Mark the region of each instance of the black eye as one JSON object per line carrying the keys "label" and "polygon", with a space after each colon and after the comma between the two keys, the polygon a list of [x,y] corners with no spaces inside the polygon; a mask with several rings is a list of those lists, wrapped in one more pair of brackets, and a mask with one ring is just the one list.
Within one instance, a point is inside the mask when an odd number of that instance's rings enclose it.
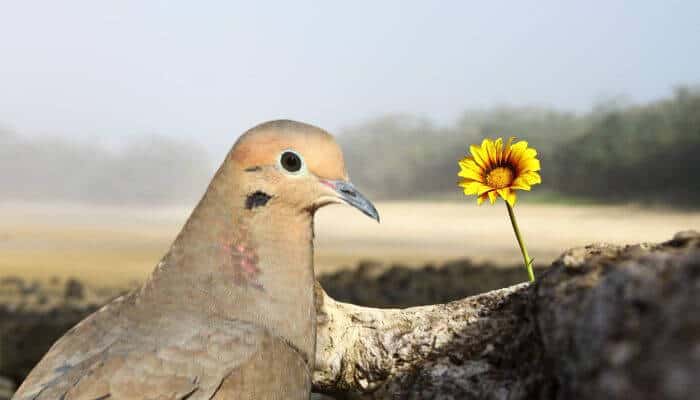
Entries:
{"label": "black eye", "polygon": [[295,153],[290,151],[285,151],[281,156],[280,163],[284,169],[290,172],[298,172],[302,166],[302,162],[299,156]]}

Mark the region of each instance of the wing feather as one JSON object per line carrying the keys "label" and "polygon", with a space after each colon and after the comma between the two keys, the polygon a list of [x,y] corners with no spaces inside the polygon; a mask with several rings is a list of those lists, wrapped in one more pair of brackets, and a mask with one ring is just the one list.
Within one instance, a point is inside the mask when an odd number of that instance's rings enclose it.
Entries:
{"label": "wing feather", "polygon": [[[94,400],[98,399],[121,400],[190,400],[211,399],[226,377],[254,354],[260,351],[262,345],[271,339],[268,332],[254,325],[241,321],[190,321],[154,320],[144,326],[130,326],[114,316],[120,312],[118,305],[98,311],[76,326],[55,344],[15,394],[13,400]],[[114,327],[108,331],[104,328],[109,322]]]}

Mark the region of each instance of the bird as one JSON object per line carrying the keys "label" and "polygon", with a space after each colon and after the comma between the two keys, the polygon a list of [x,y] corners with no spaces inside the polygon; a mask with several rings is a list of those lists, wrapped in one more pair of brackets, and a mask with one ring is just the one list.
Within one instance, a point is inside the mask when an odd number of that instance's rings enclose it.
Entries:
{"label": "bird", "polygon": [[77,324],[55,343],[31,372],[15,394],[13,400],[94,400],[309,399],[316,343],[315,326],[313,251],[313,218],[318,209],[330,204],[342,203],[355,207],[379,223],[379,215],[375,207],[349,180],[340,147],[329,133],[315,126],[289,120],[277,120],[260,124],[242,134],[235,143],[211,181],[205,193],[168,250],[141,287],[109,303]]}

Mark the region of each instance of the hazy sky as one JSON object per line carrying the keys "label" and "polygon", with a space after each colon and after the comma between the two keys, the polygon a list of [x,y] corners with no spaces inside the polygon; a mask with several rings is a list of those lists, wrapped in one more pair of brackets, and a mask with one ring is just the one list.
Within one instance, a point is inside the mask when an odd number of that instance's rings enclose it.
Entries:
{"label": "hazy sky", "polygon": [[601,98],[623,94],[633,101],[646,101],[668,95],[675,84],[700,82],[700,1],[580,1],[576,6],[570,1],[366,1],[269,2],[199,1],[10,1],[0,0],[0,124],[24,135],[58,135],[109,143],[125,136],[155,133],[199,140],[216,154],[227,149],[239,132],[261,121],[283,117],[307,121],[332,130],[387,112],[412,112],[449,124],[464,108],[504,104],[537,104],[584,111]]}

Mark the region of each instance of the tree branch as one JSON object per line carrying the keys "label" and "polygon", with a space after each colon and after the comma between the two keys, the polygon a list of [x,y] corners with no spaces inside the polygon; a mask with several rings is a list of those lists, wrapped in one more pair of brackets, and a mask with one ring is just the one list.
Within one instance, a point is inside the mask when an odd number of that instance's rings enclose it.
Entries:
{"label": "tree branch", "polygon": [[536,347],[525,310],[531,290],[530,284],[521,284],[490,292],[449,303],[403,309],[381,309],[362,307],[333,300],[317,285],[317,306],[319,321],[317,336],[316,370],[314,376],[314,389],[320,392],[354,398],[434,398],[442,393],[459,394],[470,397],[513,390],[525,390],[532,371],[519,374],[519,366],[512,366],[512,371],[505,377],[503,366],[498,364],[504,360],[502,352],[518,347],[528,340]]}

